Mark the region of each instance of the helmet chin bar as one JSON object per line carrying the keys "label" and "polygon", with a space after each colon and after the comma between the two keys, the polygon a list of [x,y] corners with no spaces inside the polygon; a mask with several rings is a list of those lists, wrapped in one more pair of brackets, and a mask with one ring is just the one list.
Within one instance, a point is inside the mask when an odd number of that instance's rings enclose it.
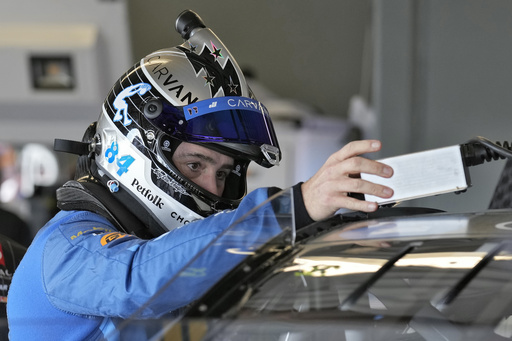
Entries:
{"label": "helmet chin bar", "polygon": [[262,144],[260,147],[262,153],[265,157],[269,164],[273,166],[278,166],[280,162],[280,153],[279,148],[266,144]]}

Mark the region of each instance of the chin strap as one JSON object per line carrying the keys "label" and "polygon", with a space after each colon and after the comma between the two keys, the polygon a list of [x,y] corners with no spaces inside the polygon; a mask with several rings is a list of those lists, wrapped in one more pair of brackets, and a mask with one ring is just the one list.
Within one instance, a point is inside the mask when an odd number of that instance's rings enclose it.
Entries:
{"label": "chin strap", "polygon": [[57,206],[62,210],[68,211],[73,210],[83,210],[96,213],[106,218],[117,227],[120,231],[131,234],[144,239],[150,239],[154,237],[140,220],[114,198],[110,194],[106,188],[100,184],[86,181],[82,182],[72,180],[67,182],[57,190]]}

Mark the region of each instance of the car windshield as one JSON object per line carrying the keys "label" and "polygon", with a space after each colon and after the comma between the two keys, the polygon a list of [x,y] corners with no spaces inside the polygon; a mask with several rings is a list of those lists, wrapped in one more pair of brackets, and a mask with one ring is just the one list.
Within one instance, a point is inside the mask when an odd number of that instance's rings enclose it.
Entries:
{"label": "car windshield", "polygon": [[[137,333],[144,329],[145,338],[158,340],[160,334],[173,325],[183,314],[187,310],[187,306],[155,319],[142,318],[154,302],[165,300],[169,292],[174,292],[186,296],[189,287],[193,285],[196,292],[199,286],[204,294],[218,281],[203,277],[207,267],[218,267],[218,273],[226,274],[241,263],[248,257],[255,254],[262,246],[280,249],[293,245],[295,238],[295,229],[293,211],[293,193],[291,189],[286,189],[276,194],[247,213],[231,226],[225,229],[224,233],[195,255],[182,270],[171,278],[159,291],[155,296],[128,319],[117,324],[116,330],[107,335],[106,339],[132,339],[134,329]],[[248,230],[259,231],[256,238],[248,238]],[[235,260],[230,262],[225,262],[226,257]]]}

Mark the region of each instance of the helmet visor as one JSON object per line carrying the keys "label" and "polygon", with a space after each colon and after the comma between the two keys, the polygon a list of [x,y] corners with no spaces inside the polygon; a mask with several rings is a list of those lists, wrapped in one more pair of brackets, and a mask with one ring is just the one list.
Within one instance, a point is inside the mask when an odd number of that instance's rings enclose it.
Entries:
{"label": "helmet visor", "polygon": [[[237,143],[260,146],[265,144],[278,147],[277,141],[272,123],[267,110],[261,102],[245,97],[231,96],[233,97],[221,97],[204,100],[179,108],[166,108],[165,104],[162,114],[150,121],[168,134],[178,137],[181,141],[196,142]],[[181,119],[176,120],[176,114],[181,114]]]}

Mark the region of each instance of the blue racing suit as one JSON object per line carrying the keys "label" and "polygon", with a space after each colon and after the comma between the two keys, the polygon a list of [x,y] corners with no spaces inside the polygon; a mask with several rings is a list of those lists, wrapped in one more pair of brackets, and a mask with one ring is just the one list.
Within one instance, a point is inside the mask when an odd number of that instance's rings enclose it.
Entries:
{"label": "blue racing suit", "polygon": [[[267,189],[259,189],[247,195],[236,210],[223,212],[166,233],[154,239],[141,239],[130,234],[121,233],[103,216],[87,211],[61,211],[40,230],[14,274],[9,293],[7,307],[11,340],[99,340],[110,334],[120,322],[137,312],[137,316],[142,319],[159,317],[186,305],[197,299],[220,278],[246,257],[226,252],[226,247],[217,248],[199,257],[187,275],[178,276],[172,284],[165,288],[164,284],[174,277],[197,253],[223,233],[225,229],[247,212],[268,198]],[[227,232],[229,248],[246,248],[252,245],[259,245],[282,232],[274,215],[259,213],[253,216],[232,236]],[[144,304],[162,288],[164,288],[158,299]],[[142,335],[131,334],[132,339],[145,339]],[[264,210],[273,213],[270,204]]]}

